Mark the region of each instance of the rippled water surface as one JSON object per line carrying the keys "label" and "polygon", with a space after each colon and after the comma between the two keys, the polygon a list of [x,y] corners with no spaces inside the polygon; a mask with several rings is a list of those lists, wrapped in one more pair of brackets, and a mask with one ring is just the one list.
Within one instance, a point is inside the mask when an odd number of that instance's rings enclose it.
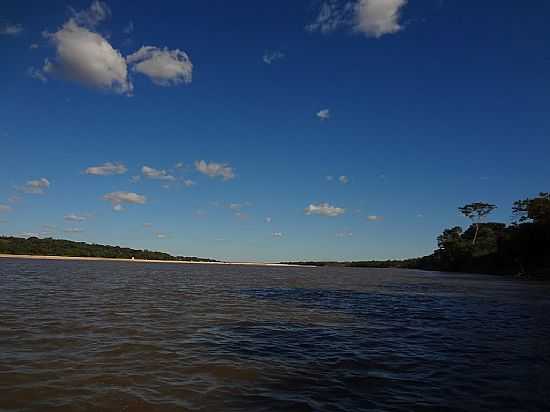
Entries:
{"label": "rippled water surface", "polygon": [[444,274],[394,270],[150,264],[116,262],[32,261],[0,259],[0,410],[5,411],[196,411],[356,411],[367,410],[550,411],[550,285],[479,275]]}

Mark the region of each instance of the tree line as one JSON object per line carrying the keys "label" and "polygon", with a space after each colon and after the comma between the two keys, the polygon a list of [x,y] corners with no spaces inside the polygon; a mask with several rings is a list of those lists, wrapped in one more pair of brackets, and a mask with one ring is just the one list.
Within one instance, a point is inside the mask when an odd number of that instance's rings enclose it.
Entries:
{"label": "tree line", "polygon": [[487,218],[497,207],[493,204],[482,202],[471,203],[458,208],[459,212],[473,222],[466,230],[459,226],[446,229],[437,239],[438,248],[431,255],[418,258],[402,260],[341,262],[297,262],[303,264],[320,266],[335,265],[351,267],[363,267],[384,268],[391,267],[458,272],[522,275],[550,279],[550,193],[540,193],[537,197],[515,201],[511,210],[515,220],[510,224],[486,222]]}
{"label": "tree line", "polygon": [[82,257],[117,258],[122,259],[167,260],[187,261],[206,262],[215,262],[215,260],[195,257],[173,256],[163,252],[144,250],[139,250],[116,246],[111,246],[96,244],[49,238],[42,239],[35,237],[24,238],[18,237],[0,237],[0,254],[53,256]]}

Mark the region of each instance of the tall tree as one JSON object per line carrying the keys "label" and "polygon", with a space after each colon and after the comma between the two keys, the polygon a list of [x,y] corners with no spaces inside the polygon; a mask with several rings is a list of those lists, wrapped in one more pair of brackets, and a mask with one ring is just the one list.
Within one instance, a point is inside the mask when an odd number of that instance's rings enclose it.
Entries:
{"label": "tall tree", "polygon": [[476,229],[472,244],[475,245],[477,238],[479,230],[479,225],[484,218],[497,208],[495,205],[487,203],[481,202],[474,202],[476,203],[467,204],[463,207],[459,207],[459,210],[463,215],[472,220],[473,224],[475,224]]}

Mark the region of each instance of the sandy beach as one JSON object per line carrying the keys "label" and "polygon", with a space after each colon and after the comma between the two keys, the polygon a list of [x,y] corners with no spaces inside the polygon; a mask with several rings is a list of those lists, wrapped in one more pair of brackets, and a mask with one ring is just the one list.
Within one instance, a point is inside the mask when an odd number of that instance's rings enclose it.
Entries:
{"label": "sandy beach", "polygon": [[[304,265],[293,265],[276,263],[254,262],[210,262],[188,261],[166,260],[156,260],[134,259],[113,258],[91,257],[80,257],[58,256],[23,255],[0,254],[0,259],[5,258],[10,259],[45,260],[58,260],[81,261],[112,261],[138,263],[153,263],[176,264],[200,264],[223,265],[237,265],[260,266],[271,266],[294,267],[301,267]],[[313,266],[305,266],[308,267],[315,267]]]}

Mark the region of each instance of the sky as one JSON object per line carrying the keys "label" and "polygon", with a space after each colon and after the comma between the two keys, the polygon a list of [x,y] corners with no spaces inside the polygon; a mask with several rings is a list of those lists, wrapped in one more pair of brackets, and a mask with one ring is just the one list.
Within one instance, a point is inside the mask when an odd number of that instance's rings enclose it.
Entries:
{"label": "sky", "polygon": [[513,201],[550,190],[550,50],[547,45],[550,34],[550,1],[387,0],[173,1],[47,1],[2,0],[0,14],[0,234],[59,238],[164,251],[177,255],[208,257],[233,261],[346,260],[405,258],[430,254],[436,247],[436,237],[444,228],[469,225],[456,209],[468,202],[485,201],[499,206],[490,219],[509,223]]}

